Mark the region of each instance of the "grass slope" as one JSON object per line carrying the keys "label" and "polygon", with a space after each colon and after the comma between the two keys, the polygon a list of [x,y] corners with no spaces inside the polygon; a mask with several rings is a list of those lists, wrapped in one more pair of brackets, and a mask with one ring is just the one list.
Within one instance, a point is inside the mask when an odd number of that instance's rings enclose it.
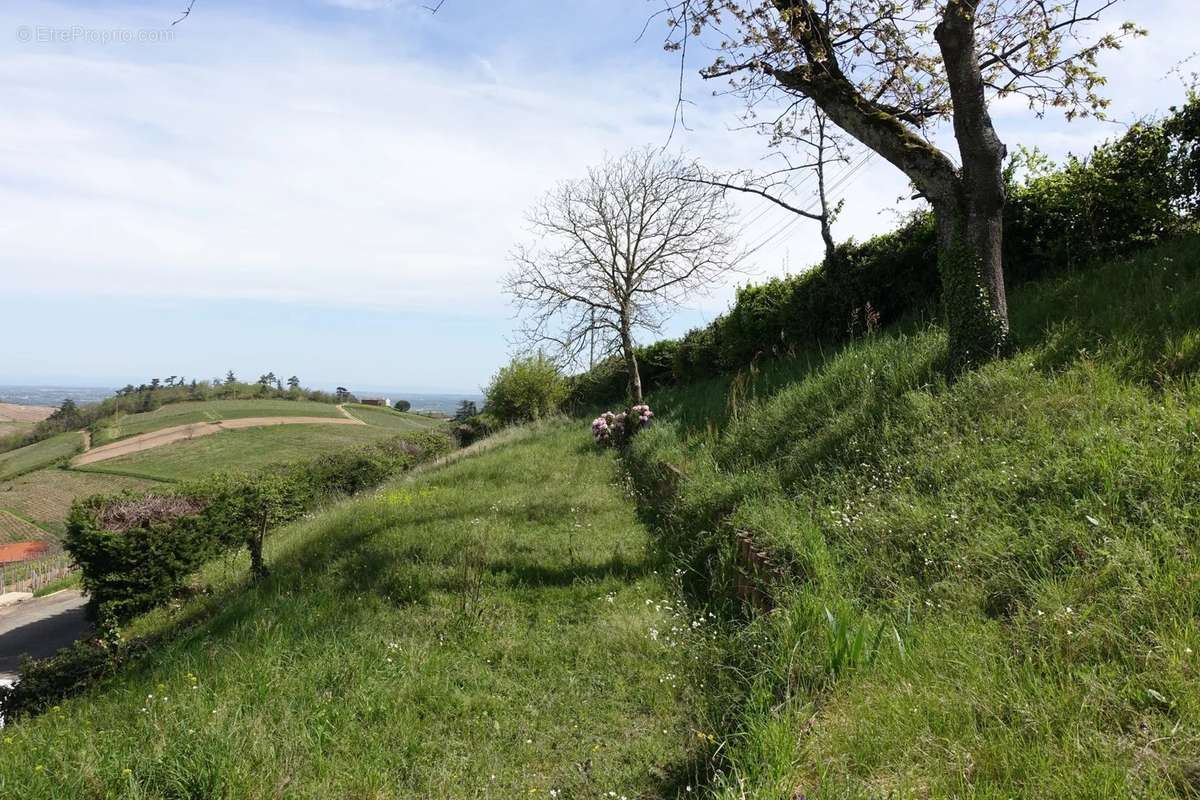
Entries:
{"label": "grass slope", "polygon": [[0,481],[5,481],[23,474],[50,466],[60,461],[64,461],[81,450],[83,445],[82,434],[78,432],[66,432],[18,449],[0,454]]}
{"label": "grass slope", "polygon": [[217,400],[174,403],[162,406],[154,411],[122,416],[118,424],[97,431],[93,439],[93,446],[97,446],[126,437],[191,423],[229,419],[292,416],[339,417],[341,412],[332,404],[300,400],[296,401],[272,399],[257,400]]}
{"label": "grass slope", "polygon": [[[826,359],[815,357],[732,379],[714,404],[711,385],[677,390],[654,400],[668,422],[637,438],[630,462],[647,507],[670,546],[686,558],[698,593],[727,591],[733,576],[729,544],[734,531],[746,531],[789,567],[789,579],[775,586],[776,612],[750,619],[725,656],[723,687],[711,697],[712,725],[724,733],[712,795],[722,797],[1190,797],[1200,793],[1200,634],[1200,537],[1200,241],[1190,239],[1056,282],[1023,287],[1010,298],[1019,353],[948,383],[942,378],[946,339],[940,329],[878,335]],[[674,491],[661,491],[668,464],[686,474]],[[796,381],[778,380],[790,367]]]}
{"label": "grass slope", "polygon": [[252,470],[266,465],[303,460],[395,436],[397,431],[386,428],[369,426],[305,424],[301,425],[284,425],[223,431],[197,439],[180,441],[157,448],[78,468],[82,472],[127,476],[160,481],[176,481],[203,477],[217,471],[236,469]]}
{"label": "grass slope", "polygon": [[360,404],[350,404],[345,407],[353,416],[370,425],[392,429],[398,432],[427,429],[442,423],[438,420],[412,413],[401,412],[391,409]]}
{"label": "grass slope", "polygon": [[46,531],[34,525],[30,522],[0,508],[0,545],[12,542],[33,541],[43,541],[51,538]]}
{"label": "grass slope", "polygon": [[163,610],[139,622],[136,632],[164,634],[152,658],[55,711],[11,726],[0,749],[0,797],[40,798],[113,797],[466,798],[658,796],[682,790],[688,735],[677,684],[686,660],[671,628],[684,627],[666,602],[671,588],[647,553],[646,536],[615,477],[613,461],[595,456],[584,430],[557,426],[420,473],[373,496],[348,502],[271,539],[272,577],[254,588],[240,586],[245,564],[215,564],[201,577],[210,594],[187,604],[175,618]]}

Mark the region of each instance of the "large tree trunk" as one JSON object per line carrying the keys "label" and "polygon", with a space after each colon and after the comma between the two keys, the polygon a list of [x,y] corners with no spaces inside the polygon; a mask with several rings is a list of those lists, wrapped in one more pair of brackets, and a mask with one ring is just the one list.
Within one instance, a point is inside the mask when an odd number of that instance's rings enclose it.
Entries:
{"label": "large tree trunk", "polygon": [[972,210],[971,202],[962,202],[934,204],[938,235],[938,266],[943,288],[943,303],[949,336],[948,351],[950,372],[954,374],[987,361],[1003,352],[1008,342],[1008,323],[1001,255],[1002,212]]}
{"label": "large tree trunk", "polygon": [[961,169],[894,115],[882,111],[856,88],[829,54],[828,30],[821,16],[807,0],[775,0],[780,13],[795,20],[794,34],[800,41],[810,62],[788,69],[761,68],[783,86],[816,102],[834,123],[904,172],[934,207],[939,233],[938,267],[943,281],[945,309],[950,339],[950,366],[955,372],[1001,354],[1008,344],[1008,325],[1001,256],[1004,186],[1002,172],[1005,149],[995,132],[988,112],[975,35],[975,13],[980,0],[947,0],[935,37],[944,61],[953,109],[954,129],[962,164]]}
{"label": "large tree trunk", "polygon": [[934,33],[943,56],[953,107],[954,129],[962,163],[958,191],[953,199],[946,197],[933,199],[939,230],[939,261],[950,341],[949,352],[951,371],[956,372],[1000,355],[1008,345],[1009,329],[1002,263],[1002,236],[1005,193],[1002,164],[1007,151],[996,133],[989,115],[975,41],[975,16],[978,0],[950,0]]}

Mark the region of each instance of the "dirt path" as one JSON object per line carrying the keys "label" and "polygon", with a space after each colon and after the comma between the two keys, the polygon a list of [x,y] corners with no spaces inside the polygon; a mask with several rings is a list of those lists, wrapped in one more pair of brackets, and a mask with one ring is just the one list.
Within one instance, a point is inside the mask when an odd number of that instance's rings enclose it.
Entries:
{"label": "dirt path", "polygon": [[266,426],[299,424],[365,425],[362,421],[351,416],[343,410],[346,418],[312,417],[260,417],[200,422],[177,426],[139,435],[90,449],[71,460],[70,466],[82,466],[108,460],[177,442],[217,433],[221,431]]}

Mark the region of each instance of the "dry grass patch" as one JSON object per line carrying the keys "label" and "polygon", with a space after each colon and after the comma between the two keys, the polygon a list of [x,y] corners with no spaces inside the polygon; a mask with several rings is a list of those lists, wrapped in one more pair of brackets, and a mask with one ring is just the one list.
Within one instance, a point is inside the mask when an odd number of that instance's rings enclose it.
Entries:
{"label": "dry grass patch", "polygon": [[46,406],[40,406],[0,403],[0,422],[13,422],[36,423],[49,417],[56,409]]}

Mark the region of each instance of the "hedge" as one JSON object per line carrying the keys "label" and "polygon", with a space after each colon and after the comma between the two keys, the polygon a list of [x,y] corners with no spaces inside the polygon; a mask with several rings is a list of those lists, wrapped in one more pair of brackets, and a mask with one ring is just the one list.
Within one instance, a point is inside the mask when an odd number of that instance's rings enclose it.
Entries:
{"label": "hedge", "polygon": [[[1200,206],[1200,97],[1194,96],[1164,119],[1134,124],[1123,136],[1095,148],[1086,158],[1072,157],[1056,169],[1039,153],[1020,150],[1010,163],[1008,201],[1005,211],[1005,270],[1007,283],[1015,285],[1135,250],[1180,233],[1195,224]],[[861,243],[850,241],[839,245],[832,260],[795,275],[739,289],[732,309],[706,327],[638,350],[645,391],[673,382],[689,382],[740,369],[758,357],[775,357],[819,344],[835,345],[855,336],[869,315],[884,326],[908,317],[938,313],[941,284],[936,270],[934,221],[929,213],[915,214],[896,230]],[[616,400],[625,394],[625,368],[619,360],[609,360],[572,379],[567,408],[578,413]]]}
{"label": "hedge", "polygon": [[[168,601],[186,576],[228,544],[215,535],[210,518],[203,513],[204,505],[190,497],[170,494],[143,495],[127,492],[116,496],[95,495],[75,502],[68,516],[65,546],[82,573],[81,584],[89,596],[89,616],[124,620],[139,612]],[[144,511],[128,523],[116,520],[113,512],[124,507]],[[163,508],[162,513],[154,514],[154,508]]]}
{"label": "hedge", "polygon": [[345,453],[322,456],[314,460],[249,472],[229,472],[173,487],[171,491],[93,496],[76,501],[69,513],[65,546],[80,569],[82,586],[89,597],[89,615],[108,624],[120,623],[173,597],[189,575],[217,554],[245,544],[250,551],[255,574],[265,573],[261,558],[262,539],[268,529],[290,522],[330,496],[349,495],[377,485],[396,472],[447,453],[453,446],[447,433],[422,431]]}

